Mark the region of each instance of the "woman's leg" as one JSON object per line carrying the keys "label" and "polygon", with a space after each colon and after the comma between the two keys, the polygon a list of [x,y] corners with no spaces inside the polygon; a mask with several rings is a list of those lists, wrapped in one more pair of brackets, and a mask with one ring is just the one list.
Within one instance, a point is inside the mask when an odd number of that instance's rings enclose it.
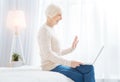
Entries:
{"label": "woman's leg", "polygon": [[95,82],[94,68],[92,65],[81,65],[75,68],[75,69],[81,73],[82,73],[84,78],[84,82]]}
{"label": "woman's leg", "polygon": [[[58,66],[52,70],[50,71],[58,72],[65,75],[66,76],[70,78],[75,82],[83,82],[83,75],[76,70],[70,67],[66,66],[58,65],[60,66]],[[89,81],[88,80],[88,82],[89,82]]]}

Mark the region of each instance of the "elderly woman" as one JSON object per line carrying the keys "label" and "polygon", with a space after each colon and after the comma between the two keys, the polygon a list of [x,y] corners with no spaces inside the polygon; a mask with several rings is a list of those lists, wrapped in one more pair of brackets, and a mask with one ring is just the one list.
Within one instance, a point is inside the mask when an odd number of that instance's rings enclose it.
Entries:
{"label": "elderly woman", "polygon": [[38,36],[38,40],[40,49],[40,53],[42,62],[42,69],[45,70],[49,71],[58,72],[65,75],[66,76],[71,79],[75,82],[95,82],[94,73],[94,69],[92,65],[85,65],[78,61],[68,60],[65,59],[60,56],[62,56],[67,54],[71,52],[76,48],[78,42],[77,35],[75,38],[73,42],[71,47],[64,50],[61,50],[60,47],[59,42],[56,36],[55,35],[54,30],[53,30],[55,25],[59,23],[58,22],[62,19],[62,14],[61,10],[58,6],[51,4],[51,6],[50,4],[46,10],[46,15],[47,19],[45,23],[41,28],[39,31]]}

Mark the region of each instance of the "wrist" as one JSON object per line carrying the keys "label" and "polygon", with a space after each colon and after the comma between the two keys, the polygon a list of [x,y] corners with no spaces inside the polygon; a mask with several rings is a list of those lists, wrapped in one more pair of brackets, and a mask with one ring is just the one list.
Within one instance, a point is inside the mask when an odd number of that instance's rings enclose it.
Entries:
{"label": "wrist", "polygon": [[71,47],[71,51],[75,50],[76,47]]}

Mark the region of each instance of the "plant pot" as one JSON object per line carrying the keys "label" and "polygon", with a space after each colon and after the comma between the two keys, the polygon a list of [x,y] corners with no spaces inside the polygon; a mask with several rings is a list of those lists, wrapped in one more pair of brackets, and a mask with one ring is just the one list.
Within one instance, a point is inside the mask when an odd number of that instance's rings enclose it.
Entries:
{"label": "plant pot", "polygon": [[18,67],[23,65],[23,61],[12,61],[12,67]]}

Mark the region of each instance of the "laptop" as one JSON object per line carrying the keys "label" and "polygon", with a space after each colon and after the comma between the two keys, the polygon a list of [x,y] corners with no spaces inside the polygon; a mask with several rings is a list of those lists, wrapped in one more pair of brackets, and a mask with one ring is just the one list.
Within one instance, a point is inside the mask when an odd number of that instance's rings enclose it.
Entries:
{"label": "laptop", "polygon": [[[99,51],[95,59],[94,59],[92,63],[88,64],[89,65],[94,65],[96,61],[102,52],[104,48],[104,46],[102,46]],[[86,63],[86,65],[87,65],[87,64]]]}

